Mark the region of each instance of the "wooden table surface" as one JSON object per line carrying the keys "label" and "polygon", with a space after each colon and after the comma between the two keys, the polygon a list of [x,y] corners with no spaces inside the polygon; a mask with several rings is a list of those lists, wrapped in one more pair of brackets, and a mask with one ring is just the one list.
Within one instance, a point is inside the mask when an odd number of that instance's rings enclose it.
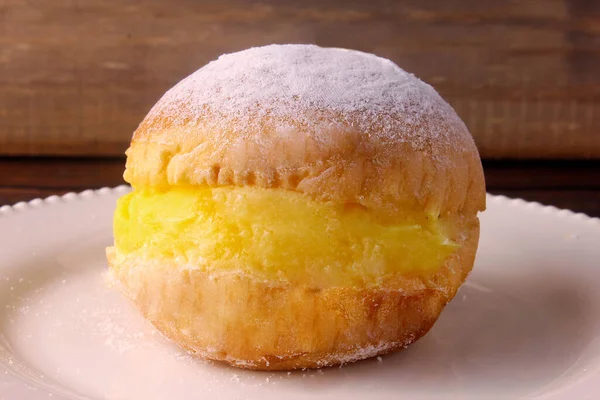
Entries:
{"label": "wooden table surface", "polygon": [[[484,161],[488,192],[495,194],[503,194],[510,197],[516,197],[585,213],[591,216],[600,217],[600,160],[591,161]],[[0,159],[0,206],[52,195],[123,184],[122,175],[124,164],[124,158],[45,158],[8,157]]]}

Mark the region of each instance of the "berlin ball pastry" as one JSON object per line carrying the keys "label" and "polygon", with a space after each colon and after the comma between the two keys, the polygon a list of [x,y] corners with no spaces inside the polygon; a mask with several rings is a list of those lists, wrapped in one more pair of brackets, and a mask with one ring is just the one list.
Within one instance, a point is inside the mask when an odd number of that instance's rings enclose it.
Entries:
{"label": "berlin ball pastry", "polygon": [[115,245],[107,250],[111,271],[123,292],[158,329],[182,347],[202,357],[249,369],[273,370],[322,367],[359,360],[403,348],[427,333],[472,269],[479,235],[478,212],[485,208],[485,187],[480,159],[473,140],[463,122],[434,89],[386,59],[362,52],[306,45],[271,45],[222,56],[181,81],[161,98],[135,131],[130,145],[124,177],[134,190],[119,200],[114,219]]}

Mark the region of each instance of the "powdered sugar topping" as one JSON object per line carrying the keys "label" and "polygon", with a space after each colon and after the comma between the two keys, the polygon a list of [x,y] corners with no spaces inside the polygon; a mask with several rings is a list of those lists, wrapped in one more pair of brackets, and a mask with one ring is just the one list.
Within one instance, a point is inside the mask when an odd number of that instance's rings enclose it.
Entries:
{"label": "powdered sugar topping", "polygon": [[[319,132],[317,124],[340,124],[364,134],[372,134],[383,139],[409,141],[418,145],[420,139],[449,141],[448,131],[467,131],[451,108],[432,87],[405,71],[389,60],[358,51],[334,48],[323,48],[312,45],[270,45],[224,55],[187,77],[164,95],[147,117],[148,122],[157,117],[163,118],[168,125],[188,128],[201,123],[221,124],[240,127],[239,135],[244,136],[244,126],[276,122],[283,132],[291,126],[312,132]],[[208,114],[219,116],[206,122],[203,117]],[[461,129],[448,129],[447,124],[459,124]],[[247,129],[253,132],[261,129]]]}

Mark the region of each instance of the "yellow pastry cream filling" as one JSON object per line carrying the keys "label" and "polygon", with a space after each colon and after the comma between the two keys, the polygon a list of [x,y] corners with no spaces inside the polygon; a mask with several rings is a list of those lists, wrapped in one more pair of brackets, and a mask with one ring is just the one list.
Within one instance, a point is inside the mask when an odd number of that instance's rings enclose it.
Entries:
{"label": "yellow pastry cream filling", "polygon": [[420,212],[403,213],[401,220],[379,218],[363,207],[318,201],[300,193],[281,189],[265,189],[254,187],[193,187],[195,188],[137,189],[119,199],[114,220],[115,245],[121,255],[188,265],[193,268],[215,273],[249,273],[260,279],[294,282],[318,287],[374,284],[388,274],[427,275],[439,269],[447,257],[457,249],[457,245],[446,237],[438,217]]}

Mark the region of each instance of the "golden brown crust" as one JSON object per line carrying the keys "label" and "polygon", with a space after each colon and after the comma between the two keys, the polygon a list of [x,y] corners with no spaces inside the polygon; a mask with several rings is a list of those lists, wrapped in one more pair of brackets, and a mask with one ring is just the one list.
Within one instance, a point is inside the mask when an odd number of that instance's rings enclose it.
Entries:
{"label": "golden brown crust", "polygon": [[429,330],[446,304],[453,297],[472,267],[478,236],[478,226],[476,218],[465,230],[467,235],[460,248],[437,273],[426,279],[415,277],[394,277],[378,287],[333,287],[321,289],[256,280],[252,275],[207,272],[166,261],[132,258],[118,254],[114,248],[109,248],[108,255],[112,274],[120,284],[123,291],[161,332],[181,346],[205,358],[226,362],[235,366],[252,369],[273,370],[323,367],[362,359],[390,352],[406,346],[418,339]]}
{"label": "golden brown crust", "polygon": [[[189,127],[175,127],[168,124],[169,119],[159,115],[145,120],[137,130],[128,152],[125,179],[135,186],[200,185],[217,186],[234,185],[238,186],[253,185],[266,188],[282,188],[308,194],[314,199],[360,204],[370,209],[382,210],[387,207],[392,214],[397,207],[471,215],[485,208],[485,182],[477,149],[464,125],[443,127],[448,135],[464,143],[456,147],[444,146],[437,149],[436,159],[429,156],[426,151],[406,143],[399,134],[398,140],[382,142],[369,135],[345,131],[347,126],[340,127],[332,126],[330,132],[319,132],[322,136],[336,139],[321,141],[304,128],[299,127],[289,138],[283,139],[274,134],[278,121],[266,120],[260,131],[249,131],[246,127],[216,125],[212,119],[220,117],[207,114],[202,117],[202,122],[195,122],[194,135],[187,134]],[[437,147],[433,137],[425,146]]]}

